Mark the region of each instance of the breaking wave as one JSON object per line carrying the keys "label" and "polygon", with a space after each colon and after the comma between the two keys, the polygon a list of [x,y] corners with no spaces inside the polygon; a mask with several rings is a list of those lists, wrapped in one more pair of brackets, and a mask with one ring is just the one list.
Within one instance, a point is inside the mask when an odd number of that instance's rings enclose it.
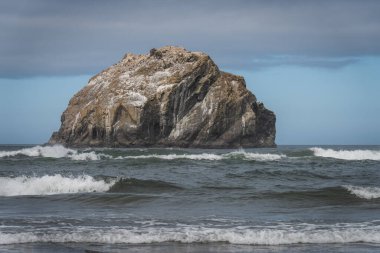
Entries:
{"label": "breaking wave", "polygon": [[153,192],[181,190],[182,188],[172,183],[158,180],[145,180],[133,178],[125,178],[103,177],[95,178],[89,175],[73,176],[63,176],[59,174],[53,175],[45,175],[40,177],[34,176],[21,176],[12,178],[10,177],[0,177],[0,196],[42,195],[65,194],[79,193],[102,192],[118,193],[123,192]]}
{"label": "breaking wave", "polygon": [[90,152],[79,153],[77,150],[66,148],[60,145],[55,145],[53,146],[37,146],[29,148],[24,148],[19,150],[13,151],[0,151],[0,158],[5,157],[9,157],[21,155],[32,157],[37,157],[58,158],[69,158],[73,160],[99,160],[103,156],[107,156],[103,154],[96,154],[94,151]]}
{"label": "breaking wave", "polygon": [[9,233],[0,232],[0,244],[11,244],[41,242],[64,243],[72,242],[101,243],[113,244],[114,243],[122,243],[131,244],[171,242],[188,243],[206,243],[219,242],[235,244],[258,245],[272,245],[328,243],[354,243],[358,242],[375,243],[380,243],[380,225],[376,223],[366,222],[364,223],[348,223],[324,225],[312,224],[287,224],[268,226],[243,226],[223,228],[224,227],[211,227],[195,225],[177,225],[173,227],[150,226],[146,227],[121,227],[117,226],[111,227],[74,227],[51,228],[44,231],[27,231],[16,233]]}
{"label": "breaking wave", "polygon": [[275,160],[279,160],[283,158],[286,158],[286,155],[281,154],[261,153],[254,153],[246,152],[243,150],[239,150],[241,151],[237,151],[229,153],[223,155],[224,158],[241,158],[247,160],[269,161]]}
{"label": "breaking wave", "polygon": [[98,192],[103,192],[108,191],[113,184],[115,184],[116,180],[111,180],[107,182],[103,180],[97,180],[88,175],[84,175],[75,177],[71,176],[66,177],[59,174],[53,175],[45,175],[41,177],[35,177],[21,176],[12,178],[10,177],[0,177],[0,196],[8,196],[31,195],[45,195],[60,194],[75,193]]}
{"label": "breaking wave", "polygon": [[281,159],[287,157],[282,154],[260,153],[253,153],[242,150],[232,152],[223,154],[204,153],[198,154],[159,154],[137,155],[118,156],[114,157],[110,155],[101,153],[97,153],[93,151],[87,151],[80,152],[74,149],[66,148],[60,145],[55,145],[53,146],[37,146],[29,148],[26,148],[14,151],[0,151],[0,158],[5,157],[20,156],[18,155],[33,157],[60,158],[68,158],[72,160],[85,160],[118,159],[150,159],[173,160],[179,159],[198,160],[209,160],[213,161],[218,160],[236,159],[262,161],[272,161]]}
{"label": "breaking wave", "polygon": [[153,154],[147,155],[131,156],[117,157],[117,159],[144,159],[151,158],[167,160],[183,159],[198,160],[215,160],[238,159],[248,160],[265,161],[269,161],[278,160],[286,157],[285,155],[279,154],[251,153],[243,151],[235,151],[230,153],[222,154],[203,153],[201,154],[169,154],[165,155],[161,154]]}
{"label": "breaking wave", "polygon": [[373,160],[380,161],[380,151],[378,150],[341,150],[325,149],[316,147],[309,149],[313,151],[315,156],[330,158],[333,158],[345,160]]}
{"label": "breaking wave", "polygon": [[169,154],[165,155],[161,154],[139,155],[135,156],[120,156],[115,159],[150,159],[150,158],[166,160],[184,159],[197,160],[221,160],[224,158],[220,155],[205,153],[201,153],[203,154]]}
{"label": "breaking wave", "polygon": [[380,198],[380,188],[378,187],[363,187],[359,186],[345,185],[347,186],[342,186],[352,194],[360,198],[369,199],[371,199]]}

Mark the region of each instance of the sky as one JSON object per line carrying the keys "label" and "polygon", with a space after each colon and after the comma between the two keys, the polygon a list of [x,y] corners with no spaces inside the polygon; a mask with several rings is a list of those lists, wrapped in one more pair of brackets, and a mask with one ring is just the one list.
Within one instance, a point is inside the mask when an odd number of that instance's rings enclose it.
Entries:
{"label": "sky", "polygon": [[52,132],[59,128],[61,115],[72,96],[86,84],[91,76],[120,60],[126,52],[147,53],[151,48],[172,45],[182,46],[192,51],[202,51],[210,55],[220,69],[245,76],[248,87],[265,106],[274,111],[277,117],[277,144],[301,144],[312,145],[335,144],[380,144],[380,98],[380,1],[374,0],[309,0],[242,0],[176,1],[172,0],[140,1],[107,1],[87,0],[69,1],[47,0],[2,0],[0,4],[0,144],[38,144],[47,142]]}

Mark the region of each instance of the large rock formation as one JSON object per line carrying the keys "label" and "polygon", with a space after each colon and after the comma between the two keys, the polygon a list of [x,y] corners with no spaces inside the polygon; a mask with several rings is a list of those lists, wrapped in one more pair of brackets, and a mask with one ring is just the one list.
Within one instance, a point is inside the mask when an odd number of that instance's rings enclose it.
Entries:
{"label": "large rock formation", "polygon": [[182,48],[169,46],[158,49],[152,49],[149,54],[145,55],[126,54],[121,61],[98,74],[90,79],[88,84],[73,97],[61,118],[61,126],[58,132],[53,133],[49,143],[54,144],[58,143],[70,146],[140,147],[149,146],[204,147],[210,148],[233,147],[267,147],[275,145],[275,114],[264,107],[246,87],[243,77],[220,71],[208,55],[200,52],[190,52]]}

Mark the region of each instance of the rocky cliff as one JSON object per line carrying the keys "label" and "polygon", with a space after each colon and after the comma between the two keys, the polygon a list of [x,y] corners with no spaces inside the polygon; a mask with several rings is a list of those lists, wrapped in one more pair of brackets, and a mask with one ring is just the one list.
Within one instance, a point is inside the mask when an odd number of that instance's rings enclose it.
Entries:
{"label": "rocky cliff", "polygon": [[144,55],[126,54],[121,61],[98,74],[90,79],[88,84],[71,99],[61,118],[61,126],[58,132],[53,133],[49,143],[54,144],[58,143],[70,146],[140,147],[145,146],[205,147],[210,148],[235,147],[267,147],[275,145],[275,114],[264,107],[246,87],[243,77],[220,71],[208,55],[200,52],[190,52],[182,48],[169,46],[158,49],[152,49],[149,54]]}

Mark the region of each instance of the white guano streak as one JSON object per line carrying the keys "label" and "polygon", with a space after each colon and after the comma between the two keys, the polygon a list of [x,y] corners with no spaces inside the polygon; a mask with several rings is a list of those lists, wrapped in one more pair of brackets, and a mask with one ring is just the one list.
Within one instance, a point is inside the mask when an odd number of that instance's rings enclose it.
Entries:
{"label": "white guano streak", "polygon": [[72,126],[71,132],[72,136],[74,133],[75,127],[78,121],[80,116],[82,115],[80,114],[82,113],[78,112],[75,117],[75,118],[74,122]]}

